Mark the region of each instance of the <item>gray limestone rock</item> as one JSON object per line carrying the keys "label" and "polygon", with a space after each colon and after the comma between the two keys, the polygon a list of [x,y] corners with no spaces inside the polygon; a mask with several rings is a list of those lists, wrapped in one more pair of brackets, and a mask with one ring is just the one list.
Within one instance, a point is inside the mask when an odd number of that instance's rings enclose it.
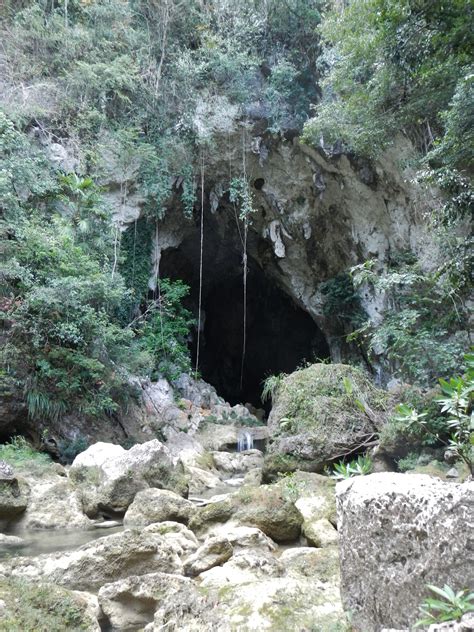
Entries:
{"label": "gray limestone rock", "polygon": [[457,590],[474,587],[474,481],[461,484],[448,483],[426,475],[411,474],[380,473],[351,479],[337,484],[337,502],[341,557],[341,592],[345,609],[351,612],[355,627],[366,632],[377,632],[384,627],[403,628],[412,626],[419,617],[419,605],[427,595],[426,584],[441,586],[446,584]]}

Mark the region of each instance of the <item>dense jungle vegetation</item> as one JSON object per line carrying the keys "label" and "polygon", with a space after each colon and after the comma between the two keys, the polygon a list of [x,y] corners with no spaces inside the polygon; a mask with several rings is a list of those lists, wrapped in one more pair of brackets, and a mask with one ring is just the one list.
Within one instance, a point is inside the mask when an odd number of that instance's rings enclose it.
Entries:
{"label": "dense jungle vegetation", "polygon": [[[326,309],[354,314],[358,285],[369,284],[373,292],[387,292],[391,309],[380,324],[354,318],[346,332],[369,349],[377,349],[405,379],[425,385],[458,369],[467,345],[468,310],[466,301],[472,282],[472,242],[466,228],[474,199],[471,183],[474,136],[473,6],[469,0],[156,0],[7,0],[1,11],[0,191],[2,254],[2,371],[0,375],[2,393],[26,396],[29,414],[36,419],[55,419],[72,411],[90,415],[112,414],[126,395],[129,374],[174,376],[191,368],[187,344],[194,318],[181,304],[188,290],[183,283],[150,280],[150,239],[160,218],[172,211],[191,217],[196,206],[197,166],[202,145],[212,149],[213,141],[199,126],[208,109],[235,110],[237,117],[264,120],[268,133],[277,137],[291,130],[301,133],[304,141],[331,155],[345,151],[375,159],[402,134],[409,138],[418,151],[409,167],[423,185],[440,187],[445,201],[426,211],[426,218],[443,249],[444,259],[428,269],[409,252],[396,256],[382,275],[374,261],[362,262],[349,275],[328,285]],[[132,200],[140,200],[142,219],[125,233],[120,219]],[[53,152],[70,148],[70,169],[59,168]],[[233,185],[242,200],[248,200],[248,184],[241,179]]]}

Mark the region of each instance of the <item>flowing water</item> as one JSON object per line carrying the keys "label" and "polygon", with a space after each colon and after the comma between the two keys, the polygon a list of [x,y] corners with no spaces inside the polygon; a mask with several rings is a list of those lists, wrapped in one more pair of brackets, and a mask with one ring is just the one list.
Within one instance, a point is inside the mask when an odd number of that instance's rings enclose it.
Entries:
{"label": "flowing water", "polygon": [[253,449],[254,445],[253,437],[251,433],[247,431],[242,431],[239,436],[237,445],[239,453],[244,451]]}
{"label": "flowing water", "polygon": [[42,530],[32,531],[18,531],[14,535],[22,538],[23,544],[16,546],[4,546],[0,545],[0,558],[24,556],[35,556],[39,555],[72,550],[99,538],[119,532],[124,529],[122,525],[118,525],[110,528],[95,528],[84,530],[62,530],[46,531]]}

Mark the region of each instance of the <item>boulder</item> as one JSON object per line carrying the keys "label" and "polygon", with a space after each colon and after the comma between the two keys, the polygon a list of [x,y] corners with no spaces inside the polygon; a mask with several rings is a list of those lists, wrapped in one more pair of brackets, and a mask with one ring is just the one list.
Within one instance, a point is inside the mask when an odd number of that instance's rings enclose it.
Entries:
{"label": "boulder", "polygon": [[160,573],[154,573],[138,576],[131,576],[112,583],[105,584],[99,591],[98,597],[101,608],[114,630],[142,629],[146,624],[152,622],[159,606],[172,610],[176,606],[180,607],[184,603],[197,598],[197,591],[190,579],[176,574]]}
{"label": "boulder", "polygon": [[31,493],[28,506],[18,523],[18,529],[25,530],[60,529],[64,530],[85,529],[91,528],[94,523],[83,513],[81,500],[72,484],[61,475],[52,472],[40,478],[28,477]]}
{"label": "boulder", "polygon": [[124,514],[138,492],[149,487],[169,489],[181,494],[187,493],[187,484],[182,468],[173,464],[170,453],[164,444],[156,439],[145,443],[136,445],[128,450],[114,444],[96,443],[77,456],[70,469],[70,477],[78,487],[85,512],[93,518],[101,513]]}
{"label": "boulder", "polygon": [[4,560],[0,565],[0,577],[14,577],[37,581],[47,581],[69,588],[88,591],[98,588],[106,583],[133,575],[139,575],[157,572],[181,573],[182,564],[179,558],[175,541],[160,530],[161,525],[152,525],[141,530],[131,529],[97,539],[75,550],[29,558],[21,557]]}
{"label": "boulder", "polygon": [[224,537],[211,537],[207,538],[203,545],[191,556],[184,562],[184,572],[187,576],[194,577],[211,568],[222,564],[228,560],[233,554],[233,548],[230,542]]}
{"label": "boulder", "polygon": [[[268,576],[262,573],[263,563],[259,565],[257,559],[249,560],[246,575],[254,577],[245,581],[236,581],[236,574],[230,582],[223,574],[219,585],[216,579],[213,584],[202,581],[201,586],[206,592],[211,603],[204,607],[198,608],[196,603],[188,612],[184,611],[172,619],[175,626],[163,629],[199,631],[206,630],[241,630],[247,632],[261,632],[265,630],[278,632],[308,630],[332,631],[337,632],[347,629],[348,624],[342,609],[338,586],[301,577],[277,576],[270,575],[273,564],[267,568]],[[206,573],[222,572],[227,565],[234,564],[236,558],[232,558],[226,565],[212,569]],[[155,632],[162,629],[166,621],[161,617],[159,621],[155,620]],[[250,552],[241,552],[241,556],[250,558]]]}
{"label": "boulder", "polygon": [[208,532],[215,524],[223,523],[231,519],[234,525],[256,527],[273,540],[277,542],[287,542],[296,540],[300,536],[303,519],[290,498],[284,494],[280,485],[247,486],[242,487],[239,491],[229,495],[221,500],[217,500],[197,509],[189,524],[190,528],[197,533]]}
{"label": "boulder", "polygon": [[198,534],[206,532],[212,527],[218,524],[224,523],[230,519],[234,513],[235,509],[231,495],[227,495],[223,498],[212,499],[209,503],[202,507],[198,507],[189,522],[189,528]]}
{"label": "boulder", "polygon": [[209,489],[214,489],[221,485],[222,483],[221,479],[214,472],[197,467],[189,466],[185,466],[185,473],[189,480],[188,487],[190,494],[199,494]]}
{"label": "boulder", "polygon": [[211,530],[210,535],[217,537],[224,538],[232,544],[234,551],[238,551],[244,549],[257,549],[270,551],[274,551],[276,547],[272,540],[265,535],[260,529],[254,527],[238,526],[234,526],[227,524]]}
{"label": "boulder", "polygon": [[0,461],[0,520],[10,520],[24,512],[28,504],[29,496],[29,489],[25,482],[20,480],[16,477],[12,468],[5,461]]}
{"label": "boulder", "polygon": [[281,486],[277,485],[263,485],[259,487],[242,487],[233,497],[235,512],[232,519],[238,524],[257,527],[268,536],[277,542],[287,542],[297,540],[300,534],[303,518],[292,502],[282,491]]}
{"label": "boulder", "polygon": [[187,524],[192,514],[195,510],[193,503],[170,491],[151,488],[137,493],[132,504],[128,508],[124,518],[124,526],[145,526],[153,523],[157,523],[167,521],[172,521]]}
{"label": "boulder", "polygon": [[232,475],[245,473],[256,468],[261,468],[263,465],[263,453],[259,450],[248,450],[244,452],[227,452],[217,451],[211,452],[216,469],[226,474]]}
{"label": "boulder", "polygon": [[428,595],[427,584],[439,586],[448,585],[456,590],[474,587],[474,553],[472,530],[468,526],[474,524],[474,482],[459,484],[446,482],[421,474],[379,473],[343,481],[337,485],[337,501],[341,556],[341,591],[345,609],[351,612],[355,627],[366,632],[378,632],[382,628],[410,628],[419,617],[419,605]]}
{"label": "boulder", "polygon": [[322,471],[325,465],[340,454],[360,445],[379,430],[385,418],[386,393],[374,386],[369,376],[360,369],[342,364],[315,364],[291,374],[282,380],[274,395],[273,407],[268,422],[271,439],[265,463],[265,475],[268,479],[280,472],[297,470]]}
{"label": "boulder", "polygon": [[215,589],[220,592],[226,586],[233,587],[239,584],[243,584],[260,581],[267,578],[274,577],[283,577],[285,574],[285,567],[275,556],[266,551],[260,551],[244,549],[236,552],[228,561],[221,566],[216,566],[202,573],[199,577],[201,587],[207,590]]}
{"label": "boulder", "polygon": [[94,596],[64,589],[58,586],[46,583],[35,583],[27,584],[14,578],[0,579],[0,631],[5,632],[27,632],[34,631],[69,632],[73,631],[94,632],[100,632],[101,629],[97,620],[98,608],[93,606]]}
{"label": "boulder", "polygon": [[340,578],[339,551],[337,547],[331,547],[323,549],[319,549],[311,547],[297,547],[284,550],[279,560],[286,570],[287,574],[293,576],[304,576],[310,578],[316,579],[322,582],[328,582],[339,586]]}

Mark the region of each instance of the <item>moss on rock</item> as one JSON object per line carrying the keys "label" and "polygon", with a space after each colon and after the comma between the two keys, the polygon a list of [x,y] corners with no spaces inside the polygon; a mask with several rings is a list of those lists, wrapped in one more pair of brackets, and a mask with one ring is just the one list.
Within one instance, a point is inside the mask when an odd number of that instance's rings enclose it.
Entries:
{"label": "moss on rock", "polygon": [[384,422],[388,397],[386,393],[375,386],[370,378],[362,369],[342,364],[327,364],[319,363],[294,372],[283,380],[276,391],[274,405],[269,418],[271,441],[265,467],[266,478],[272,477],[277,467],[282,471],[290,471],[297,468],[320,472],[326,463],[340,454],[361,444],[365,438],[378,431]]}

